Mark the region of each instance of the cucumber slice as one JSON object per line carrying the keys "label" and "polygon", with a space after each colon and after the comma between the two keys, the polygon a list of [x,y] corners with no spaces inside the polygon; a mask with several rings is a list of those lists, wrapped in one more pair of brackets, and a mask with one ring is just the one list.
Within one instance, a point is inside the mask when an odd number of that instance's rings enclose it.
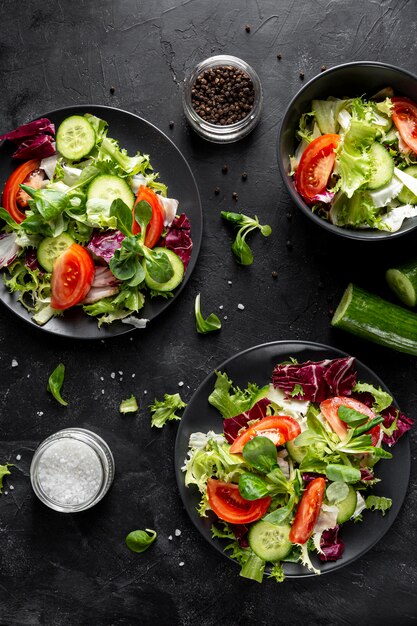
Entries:
{"label": "cucumber slice", "polygon": [[63,233],[57,237],[47,237],[42,240],[37,250],[37,259],[41,266],[48,272],[52,272],[55,260],[73,244],[75,243],[72,237],[66,233]]}
{"label": "cucumber slice", "polygon": [[[402,189],[396,198],[403,204],[408,204],[417,205],[417,196],[410,190],[407,187],[403,186]],[[406,174],[410,175],[414,178],[417,178],[417,165],[407,167],[403,170]]]}
{"label": "cucumber slice", "polygon": [[386,279],[389,286],[399,299],[402,302],[407,306],[414,307],[417,305],[417,262],[415,261],[395,268],[388,269],[386,273]]}
{"label": "cucumber slice", "polygon": [[265,561],[274,562],[279,561],[285,558],[291,550],[293,545],[289,539],[289,535],[291,528],[288,524],[277,526],[262,520],[252,525],[248,534],[248,539],[250,547],[257,556]]}
{"label": "cucumber slice", "polygon": [[295,441],[291,440],[286,442],[286,448],[292,460],[299,464],[301,463],[307,451],[306,447],[296,446],[294,442]]}
{"label": "cucumber slice", "polygon": [[368,340],[408,354],[417,355],[417,315],[401,307],[384,300],[350,283],[347,288],[336,310],[331,322],[332,326],[336,327]]}
{"label": "cucumber slice", "polygon": [[340,524],[345,522],[351,518],[355,511],[357,503],[357,494],[354,488],[349,484],[349,492],[345,499],[338,503],[337,506],[339,508],[339,512],[337,518],[337,523]]}
{"label": "cucumber slice", "polygon": [[122,199],[129,208],[132,209],[134,204],[135,197],[131,189],[124,179],[114,175],[101,175],[94,178],[88,188],[87,195],[87,199],[101,199],[113,201],[118,198]]}
{"label": "cucumber slice", "polygon": [[371,145],[369,153],[371,159],[372,173],[369,181],[367,187],[372,190],[380,188],[389,183],[392,178],[394,171],[394,163],[393,159],[386,149],[379,142],[375,142]]}
{"label": "cucumber slice", "polygon": [[155,281],[146,273],[145,282],[148,287],[149,288],[156,291],[166,292],[171,291],[177,287],[182,282],[184,275],[184,266],[178,255],[173,252],[173,251],[163,247],[157,247],[153,249],[156,252],[163,252],[168,256],[174,271],[174,273],[170,280],[165,283],[159,283]]}
{"label": "cucumber slice", "polygon": [[398,142],[398,137],[396,133],[396,129],[397,128],[393,127],[386,134],[382,141],[383,143],[388,145],[392,145]]}
{"label": "cucumber slice", "polygon": [[60,124],[56,136],[56,147],[58,152],[65,158],[73,161],[77,161],[88,155],[95,146],[96,140],[95,131],[85,117],[76,115],[67,118]]}

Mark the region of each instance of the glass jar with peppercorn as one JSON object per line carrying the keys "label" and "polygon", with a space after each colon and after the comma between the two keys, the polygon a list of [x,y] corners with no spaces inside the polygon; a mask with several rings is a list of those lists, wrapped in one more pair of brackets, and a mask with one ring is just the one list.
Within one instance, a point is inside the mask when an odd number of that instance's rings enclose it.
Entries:
{"label": "glass jar with peppercorn", "polygon": [[185,115],[192,128],[201,136],[210,141],[217,143],[230,143],[238,140],[245,136],[253,130],[259,121],[262,107],[262,87],[258,76],[254,69],[243,60],[229,55],[218,55],[209,58],[199,64],[189,73],[184,82],[183,102]]}

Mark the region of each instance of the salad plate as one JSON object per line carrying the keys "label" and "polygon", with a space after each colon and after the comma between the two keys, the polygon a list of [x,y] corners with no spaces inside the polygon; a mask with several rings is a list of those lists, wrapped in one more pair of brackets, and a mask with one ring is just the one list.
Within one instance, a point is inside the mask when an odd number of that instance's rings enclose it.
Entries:
{"label": "salad plate", "polygon": [[[192,522],[203,537],[217,550],[226,556],[224,539],[213,538],[211,530],[214,521],[218,525],[219,521],[211,510],[207,510],[207,517],[200,517],[197,508],[201,500],[201,494],[195,485],[185,486],[184,464],[189,450],[190,436],[194,433],[223,432],[223,421],[221,415],[208,401],[216,382],[216,372],[223,372],[233,381],[233,385],[243,390],[247,388],[249,383],[261,386],[270,383],[272,371],[276,365],[295,359],[300,363],[307,361],[320,361],[324,359],[346,359],[349,355],[339,350],[322,344],[297,341],[275,341],[248,349],[228,359],[204,380],[189,402],[181,421],[177,435],[175,451],[175,468],[178,487],[184,506]],[[361,523],[346,522],[343,526],[344,555],[339,560],[320,563],[320,573],[328,573],[348,565],[371,549],[387,532],[397,516],[406,495],[410,472],[410,449],[408,437],[401,437],[390,451],[393,458],[379,462],[375,470],[375,476],[381,481],[376,483],[371,492],[376,496],[384,496],[392,499],[392,507],[383,516],[380,512],[362,511],[363,519]],[[355,360],[355,365],[358,381],[365,382],[388,393],[389,389],[375,373],[359,361]],[[299,563],[285,562],[283,568],[286,578],[295,578],[316,575]],[[392,405],[398,408],[394,400]]]}
{"label": "salad plate", "polygon": [[[203,228],[201,203],[195,179],[185,158],[172,141],[155,126],[135,114],[112,107],[97,105],[78,105],[59,109],[45,113],[42,117],[48,118],[57,127],[68,117],[76,115],[80,116],[88,113],[105,120],[108,124],[111,136],[130,154],[135,154],[139,149],[142,154],[149,154],[154,171],[159,172],[161,181],[168,186],[170,197],[175,198],[179,201],[179,212],[186,212],[190,222],[193,247],[188,267],[182,282],[175,292],[172,298],[147,298],[144,306],[137,316],[152,323],[154,319],[170,306],[183,290],[195,266],[200,248]],[[101,339],[126,333],[134,330],[134,326],[117,320],[106,326],[98,327],[97,320],[86,315],[80,307],[73,307],[65,312],[63,316],[53,317],[43,326],[38,326],[32,319],[31,314],[18,302],[19,292],[10,293],[2,279],[0,285],[0,299],[14,314],[32,325],[52,334],[81,339]],[[1,189],[19,163],[11,157],[16,146],[5,140],[0,147],[0,181]]]}

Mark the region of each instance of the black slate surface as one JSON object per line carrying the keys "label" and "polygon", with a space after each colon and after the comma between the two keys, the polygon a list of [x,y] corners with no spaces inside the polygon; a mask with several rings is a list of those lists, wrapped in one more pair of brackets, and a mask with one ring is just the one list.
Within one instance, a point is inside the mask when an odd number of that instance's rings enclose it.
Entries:
{"label": "black slate surface", "polygon": [[[0,503],[0,623],[12,626],[97,624],[228,625],[247,624],[411,624],[417,621],[417,575],[415,551],[417,532],[415,463],[405,504],[386,537],[360,560],[330,576],[302,581],[290,580],[279,586],[268,580],[261,586],[238,577],[238,568],[211,549],[191,525],[179,500],[172,466],[176,425],[172,423],[160,432],[149,429],[148,399],[177,391],[179,380],[186,399],[215,366],[237,351],[269,340],[296,339],[325,342],[356,355],[387,382],[405,413],[416,414],[416,359],[379,348],[329,328],[329,314],[350,279],[387,296],[382,275],[389,262],[410,258],[415,252],[415,234],[384,244],[362,245],[337,239],[315,227],[292,206],[278,174],[275,145],[280,119],[287,103],[301,85],[300,72],[308,79],[326,67],[352,60],[383,60],[416,72],[416,5],[406,0],[362,1],[206,1],[202,0],[122,1],[38,2],[3,0],[1,7],[0,73],[2,83],[0,129],[6,131],[47,110],[78,103],[108,104],[136,112],[168,133],[189,161],[201,192],[205,221],[205,231],[200,258],[187,289],[171,308],[145,331],[103,342],[81,342],[51,337],[28,326],[2,307],[0,311],[1,376],[0,381],[0,460],[16,463]],[[261,123],[251,136],[231,146],[211,146],[191,133],[182,115],[181,84],[185,70],[208,55],[224,52],[242,57],[255,67],[263,83],[265,100]],[[32,454],[38,443],[55,430],[73,425],[91,428],[106,438],[115,455],[117,474],[112,490],[96,508],[83,514],[62,516],[44,507],[31,492],[28,474]],[[251,268],[237,267],[230,253],[230,233],[219,218],[220,208],[255,212],[274,229],[271,239],[253,238],[255,262]],[[199,290],[206,313],[224,305],[222,332],[202,337],[194,330],[193,301]],[[67,365],[65,395],[71,400],[68,408],[59,407],[45,391],[47,377],[60,360]],[[123,539],[131,529],[151,527],[159,532],[158,542],[144,555],[129,553]],[[123,417],[118,412],[119,402],[133,392],[141,399],[140,415]],[[411,432],[414,462],[416,434]],[[240,195],[237,204],[231,199],[234,190]],[[168,540],[177,527],[182,535]],[[247,182],[241,180],[242,171],[248,172]]]}

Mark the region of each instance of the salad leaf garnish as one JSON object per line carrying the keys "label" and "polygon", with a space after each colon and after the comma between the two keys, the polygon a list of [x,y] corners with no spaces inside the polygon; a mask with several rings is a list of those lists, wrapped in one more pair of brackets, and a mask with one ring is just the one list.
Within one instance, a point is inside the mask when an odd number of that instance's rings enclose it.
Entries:
{"label": "salad leaf garnish", "polygon": [[233,384],[225,372],[215,372],[216,378],[214,388],[208,399],[209,403],[217,409],[225,419],[234,417],[248,411],[256,401],[259,392],[259,388],[256,384],[250,383],[247,389],[243,390]]}
{"label": "salad leaf garnish", "polygon": [[0,207],[0,219],[4,220],[8,226],[12,228],[13,229],[17,229],[19,228],[19,224],[15,221],[8,211],[7,211],[2,207]]}
{"label": "salad leaf garnish", "polygon": [[347,483],[354,483],[359,481],[361,477],[360,470],[353,467],[344,465],[336,464],[329,464],[326,468],[326,476],[329,480],[334,481],[339,481]]}
{"label": "salad leaf garnish", "polygon": [[294,493],[290,498],[287,504],[278,508],[265,516],[262,519],[274,525],[280,526],[287,521],[292,513],[295,503],[295,499],[296,497]]}
{"label": "salad leaf garnish", "polygon": [[119,408],[120,413],[124,414],[128,413],[132,413],[138,411],[138,404],[135,396],[132,394],[129,398],[122,401]]}
{"label": "salad leaf garnish", "polygon": [[176,411],[186,407],[186,403],[182,401],[179,392],[175,394],[164,394],[164,399],[161,401],[155,399],[153,404],[149,407],[152,414],[151,425],[153,427],[161,428],[165,425],[167,421],[176,420],[181,420],[180,416],[176,415]]}
{"label": "salad leaf garnish", "polygon": [[147,550],[150,546],[155,540],[157,536],[156,530],[148,529],[143,530],[137,530],[130,532],[127,536],[125,540],[127,547],[132,551],[136,553],[141,553]]}
{"label": "salad leaf garnish", "polygon": [[368,419],[367,416],[354,409],[341,405],[338,409],[338,415],[341,420],[347,424],[352,427],[358,426]]}
{"label": "salad leaf garnish", "polygon": [[126,204],[121,198],[116,198],[112,203],[110,207],[110,216],[116,216],[117,220],[117,228],[127,237],[132,236],[132,212]]}
{"label": "salad leaf garnish", "polygon": [[203,317],[201,313],[200,306],[200,294],[197,294],[195,301],[195,312],[196,328],[198,333],[202,334],[206,334],[213,331],[221,329],[221,322],[216,314],[212,313],[205,319]]}
{"label": "salad leaf garnish", "polygon": [[147,227],[151,220],[152,216],[152,209],[150,205],[147,201],[143,200],[135,205],[135,220],[139,225],[141,229],[140,238],[141,243],[144,243],[145,239],[146,231]]}
{"label": "salad leaf garnish", "polygon": [[243,449],[243,457],[247,464],[261,472],[266,474],[271,471],[277,465],[277,449],[274,443],[266,437],[261,436],[257,436],[247,442]]}
{"label": "salad leaf garnish", "polygon": [[326,497],[330,504],[337,504],[342,501],[347,497],[349,492],[349,488],[347,483],[340,480],[335,481],[329,484],[326,490]]}
{"label": "salad leaf garnish", "polygon": [[380,387],[377,390],[372,384],[357,382],[353,389],[354,392],[365,393],[369,393],[373,395],[375,401],[373,406],[373,410],[378,413],[379,413],[391,405],[392,401],[392,397],[387,392],[383,391]]}
{"label": "salad leaf garnish", "polygon": [[292,397],[299,396],[304,396],[305,394],[302,385],[297,383],[298,384],[295,384],[293,389],[290,393],[289,395]]}
{"label": "salad leaf garnish", "polygon": [[155,282],[162,284],[168,282],[172,277],[174,273],[174,270],[168,256],[163,252],[157,252],[142,245],[142,250],[145,260],[146,268],[149,275]]}
{"label": "salad leaf garnish", "polygon": [[365,500],[366,508],[372,510],[377,510],[381,511],[383,516],[391,508],[392,504],[392,499],[386,497],[373,495],[369,495]]}
{"label": "salad leaf garnish", "polygon": [[63,399],[61,395],[61,389],[64,381],[65,371],[65,367],[61,362],[49,376],[47,389],[60,404],[64,406],[68,406],[68,402]]}
{"label": "salad leaf garnish", "polygon": [[27,185],[21,184],[20,187],[32,198],[31,208],[34,206],[41,216],[48,222],[55,219],[64,212],[69,203],[69,198],[67,194],[54,189],[50,189],[48,188],[35,190],[31,187]]}
{"label": "salad leaf garnish", "polygon": [[354,431],[354,437],[358,436],[369,431],[370,430],[375,426],[383,422],[384,418],[380,416],[370,420],[366,423],[362,425],[355,428]]}
{"label": "salad leaf garnish", "polygon": [[265,562],[256,555],[251,551],[249,557],[242,567],[240,574],[240,576],[253,580],[260,583],[262,582],[264,571],[265,566]]}
{"label": "salad leaf garnish", "polygon": [[0,494],[2,494],[3,484],[3,480],[6,475],[10,475],[11,473],[8,468],[13,466],[12,465],[8,463],[4,465],[0,465]]}
{"label": "salad leaf garnish", "polygon": [[240,476],[239,481],[239,492],[243,498],[250,501],[259,499],[269,495],[271,490],[271,486],[263,479],[259,476],[255,474],[249,473],[245,473]]}
{"label": "salad leaf garnish", "polygon": [[268,237],[272,231],[271,227],[268,225],[261,225],[257,216],[253,218],[240,213],[237,213],[222,211],[221,215],[223,218],[239,228],[235,239],[232,245],[232,251],[239,264],[246,265],[251,265],[253,262],[253,254],[246,240],[247,235],[254,230],[259,229],[264,237]]}
{"label": "salad leaf garnish", "polygon": [[278,563],[274,564],[270,571],[270,572],[267,577],[270,578],[274,579],[276,582],[280,583],[284,581],[285,580],[285,576],[283,568],[281,563]]}

